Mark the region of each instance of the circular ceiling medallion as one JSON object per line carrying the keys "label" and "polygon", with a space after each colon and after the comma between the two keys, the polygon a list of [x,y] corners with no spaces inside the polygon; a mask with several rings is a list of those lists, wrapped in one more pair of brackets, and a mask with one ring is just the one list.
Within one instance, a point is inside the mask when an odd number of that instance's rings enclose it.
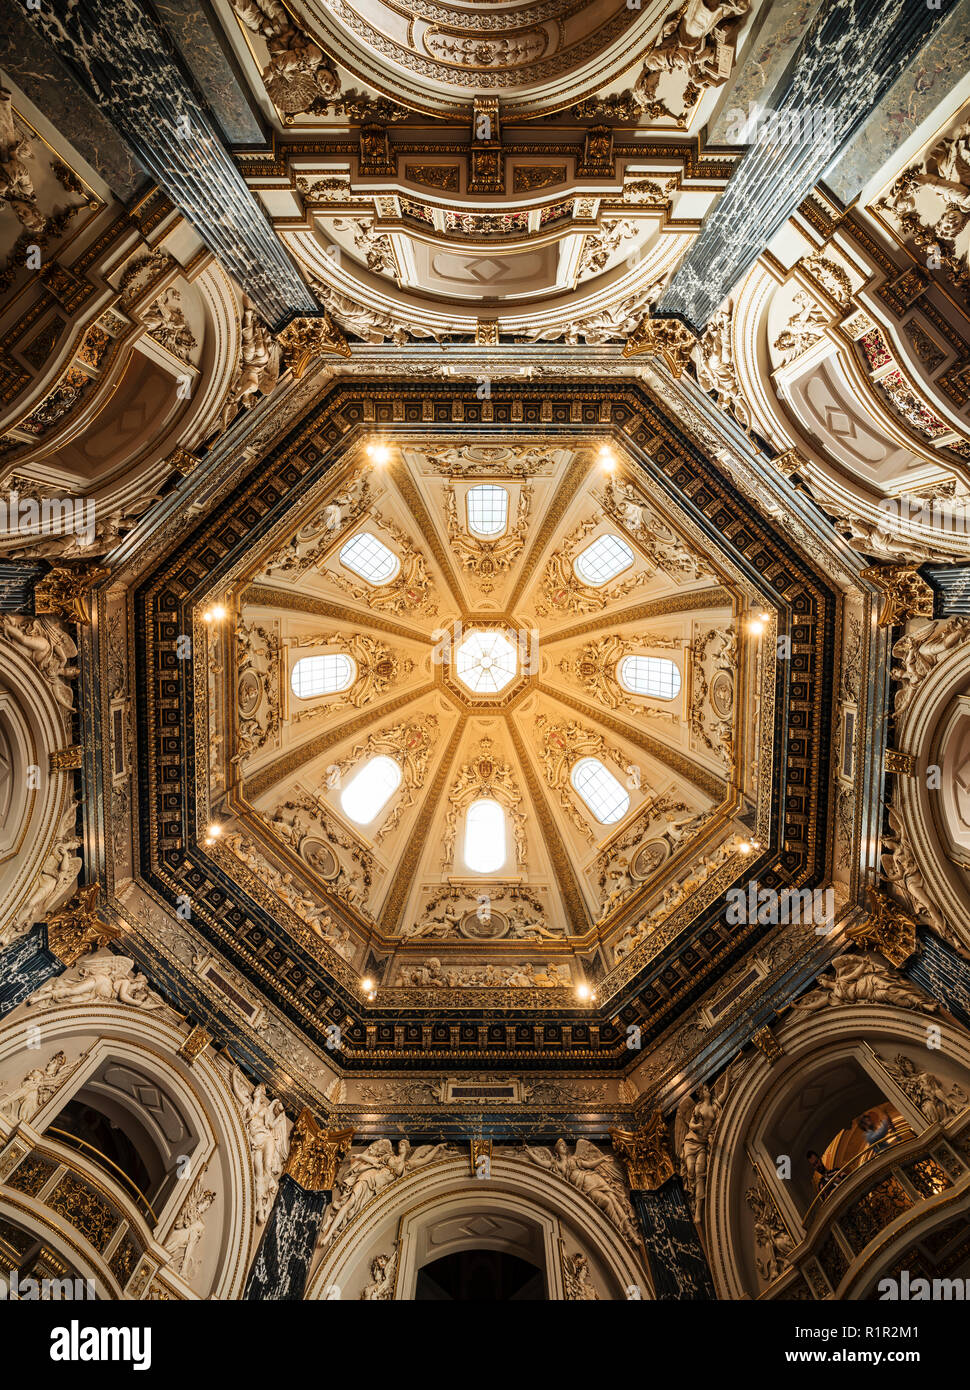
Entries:
{"label": "circular ceiling medallion", "polygon": [[460,930],[464,936],[477,940],[493,940],[502,937],[507,933],[509,926],[507,918],[501,913],[492,910],[486,920],[476,910],[467,914],[460,923]]}
{"label": "circular ceiling medallion", "polygon": [[336,878],[338,871],[338,862],[331,848],[323,841],[317,838],[305,837],[300,844],[300,852],[303,858],[319,877],[326,880]]}
{"label": "circular ceiling medallion", "polygon": [[733,708],[733,680],[728,672],[720,671],[712,680],[710,690],[710,699],[715,712],[719,718],[726,718],[730,715]]}
{"label": "circular ceiling medallion", "polygon": [[251,716],[259,705],[262,693],[262,686],[256,674],[250,670],[240,676],[238,683],[237,694],[239,711],[242,716],[247,717]]}
{"label": "circular ceiling medallion", "polygon": [[666,841],[658,839],[646,842],[637,852],[631,864],[631,869],[635,878],[646,879],[659,868],[668,856],[670,851]]}

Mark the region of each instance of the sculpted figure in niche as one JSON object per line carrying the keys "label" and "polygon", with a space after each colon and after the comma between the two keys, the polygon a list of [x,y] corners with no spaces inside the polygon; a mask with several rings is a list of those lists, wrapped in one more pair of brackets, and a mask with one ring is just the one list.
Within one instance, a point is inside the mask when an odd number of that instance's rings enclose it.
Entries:
{"label": "sculpted figure in niche", "polygon": [[215,1199],[215,1192],[202,1188],[201,1176],[192,1189],[169,1237],[165,1244],[166,1251],[171,1257],[167,1268],[189,1281],[197,1271],[200,1261],[195,1252],[204,1235],[205,1227],[205,1216]]}
{"label": "sculpted figure in niche", "polygon": [[25,161],[31,150],[30,141],[18,131],[14,117],[11,93],[0,85],[0,201],[8,204],[27,232],[40,236],[45,232],[48,223],[39,209],[31,177]]}
{"label": "sculpted figure in niche", "polygon": [[15,1119],[28,1120],[43,1108],[73,1068],[73,1064],[69,1065],[64,1051],[57,1051],[44,1067],[35,1068],[28,1072],[19,1086],[0,1101],[0,1110],[10,1113],[16,1104]]}
{"label": "sculpted figure in niche", "polygon": [[739,1073],[737,1068],[728,1067],[713,1087],[705,1083],[697,1088],[696,1099],[688,1094],[677,1108],[674,1127],[674,1149],[680,1160],[681,1177],[691,1198],[695,1223],[700,1221],[703,1215],[710,1150],[730,1086]]}
{"label": "sculpted figure in niche", "polygon": [[880,1056],[881,1063],[905,1093],[912,1099],[928,1120],[934,1123],[941,1123],[958,1114],[970,1104],[970,1097],[964,1089],[955,1083],[947,1087],[935,1075],[917,1067],[916,1063],[903,1054],[897,1054],[892,1063]]}
{"label": "sculpted figure in niche", "polygon": [[248,1133],[253,1160],[256,1185],[256,1220],[264,1224],[269,1215],[289,1146],[285,1113],[281,1101],[269,1097],[265,1085],[261,1083],[252,1088],[239,1069],[234,1067],[231,1076],[232,1086],[240,1105]]}

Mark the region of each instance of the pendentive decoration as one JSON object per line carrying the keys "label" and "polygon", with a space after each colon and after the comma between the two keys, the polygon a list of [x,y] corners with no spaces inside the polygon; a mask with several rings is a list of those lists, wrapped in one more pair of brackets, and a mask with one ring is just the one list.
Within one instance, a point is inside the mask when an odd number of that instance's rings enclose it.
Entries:
{"label": "pendentive decoration", "polygon": [[118,929],[104,922],[96,912],[100,890],[97,882],[81,887],[73,900],[17,940],[0,955],[0,1017],[9,1013],[49,980],[61,974],[88,953],[106,946],[119,934]]}
{"label": "pendentive decoration", "polygon": [[252,1265],[243,1298],[247,1300],[297,1301],[302,1298],[322,1216],[331,1198],[339,1164],[349,1151],[354,1133],[353,1128],[331,1132],[322,1131],[307,1108],[298,1117],[291,1132],[289,1152],[272,1207]]}
{"label": "pendentive decoration", "polygon": [[662,1114],[657,1110],[635,1132],[611,1128],[610,1134],[614,1149],[626,1167],[633,1205],[639,1220],[656,1299],[660,1301],[677,1299],[712,1300],[716,1297],[708,1266],[668,1141]]}

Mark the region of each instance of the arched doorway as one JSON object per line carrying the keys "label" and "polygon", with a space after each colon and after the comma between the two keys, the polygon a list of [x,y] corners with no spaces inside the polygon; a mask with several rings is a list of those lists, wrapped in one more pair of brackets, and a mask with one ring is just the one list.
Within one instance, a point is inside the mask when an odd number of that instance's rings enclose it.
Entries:
{"label": "arched doorway", "polygon": [[542,1270],[520,1256],[504,1250],[468,1248],[446,1255],[428,1263],[418,1270],[414,1298],[418,1301],[546,1301],[545,1279]]}

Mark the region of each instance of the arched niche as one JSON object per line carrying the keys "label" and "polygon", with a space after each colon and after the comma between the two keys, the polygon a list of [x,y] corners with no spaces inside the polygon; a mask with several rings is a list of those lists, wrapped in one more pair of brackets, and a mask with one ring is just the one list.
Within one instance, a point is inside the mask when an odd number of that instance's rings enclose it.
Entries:
{"label": "arched niche", "polygon": [[970,798],[955,782],[970,777],[970,714],[970,642],[961,642],[916,683],[902,713],[897,716],[896,747],[914,755],[916,775],[896,777],[893,806],[901,818],[906,839],[923,879],[927,898],[940,912],[948,925],[970,949],[970,851],[964,848],[966,832],[962,818],[970,813]]}
{"label": "arched niche", "polygon": [[[241,1296],[255,1239],[255,1192],[249,1140],[229,1082],[227,1064],[205,1052],[191,1066],[177,1055],[186,1034],[176,1021],[121,1005],[66,1005],[38,1010],[22,1005],[0,1026],[0,1096],[16,1089],[30,1068],[44,1067],[58,1051],[66,1054],[60,1085],[28,1119],[4,1114],[7,1125],[21,1123],[21,1132],[41,1136],[57,1128],[59,1115],[74,1097],[101,1095],[116,1114],[136,1114],[146,1136],[154,1143],[169,1172],[154,1206],[153,1240],[163,1249],[170,1240],[187,1198],[198,1181],[215,1196],[206,1213],[204,1235],[198,1249],[199,1266],[191,1277],[181,1278],[162,1267],[162,1277],[182,1286],[186,1297],[233,1299]],[[130,1199],[126,1186],[107,1175],[104,1186]],[[61,1136],[50,1132],[50,1140],[62,1142]],[[188,1162],[177,1163],[183,1152]]]}
{"label": "arched niche", "polygon": [[[879,1057],[892,1061],[900,1053],[948,1084],[957,1084],[970,1095],[970,1034],[942,1017],[878,1006],[833,1007],[807,1017],[793,1011],[775,1033],[784,1053],[772,1063],[760,1055],[753,1059],[726,1097],[709,1163],[703,1228],[719,1299],[757,1297],[768,1285],[757,1272],[754,1218],[744,1198],[760,1173],[795,1246],[806,1236],[802,1223],[807,1189],[778,1176],[778,1161],[787,1155],[778,1145],[800,1146],[790,1156],[793,1169],[804,1162],[805,1147],[820,1147],[808,1139],[814,1107],[821,1128],[848,1117],[857,1104],[867,1106],[878,1093],[893,1105],[918,1136],[931,1123],[881,1064]],[[939,1047],[928,1048],[927,1024],[939,1027]],[[826,1076],[834,1077],[840,1092],[829,1098],[824,1092]],[[789,1111],[794,1118],[786,1130],[783,1118]]]}
{"label": "arched niche", "polygon": [[359,1299],[374,1277],[371,1266],[376,1259],[396,1255],[393,1298],[398,1301],[414,1299],[419,1269],[446,1254],[473,1249],[503,1250],[531,1262],[545,1273],[547,1299],[555,1301],[567,1298],[563,1259],[584,1254],[600,1300],[653,1297],[639,1250],[634,1250],[581,1192],[524,1159],[493,1155],[488,1180],[471,1177],[467,1152],[439,1161],[386,1188],[333,1242],[318,1252],[305,1295],[306,1299]]}
{"label": "arched niche", "polygon": [[[70,821],[73,804],[72,772],[50,770],[50,755],[70,742],[70,706],[58,702],[54,688],[22,645],[10,638],[11,627],[17,620],[0,618],[0,752],[6,763],[7,792],[0,791],[0,946],[31,924],[25,917],[36,894],[38,881],[66,823]],[[73,890],[73,879],[42,905],[43,913],[55,909]],[[68,699],[70,688],[63,679],[58,685],[63,698]]]}

